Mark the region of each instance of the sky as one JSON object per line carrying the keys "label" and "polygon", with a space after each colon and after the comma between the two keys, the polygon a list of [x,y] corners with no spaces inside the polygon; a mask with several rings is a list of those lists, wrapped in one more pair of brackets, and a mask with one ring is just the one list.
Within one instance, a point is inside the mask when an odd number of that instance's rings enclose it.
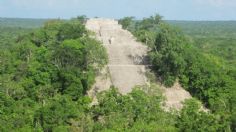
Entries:
{"label": "sky", "polygon": [[85,15],[89,17],[94,17],[117,18],[121,18],[125,16],[133,16],[139,19],[144,17],[148,17],[157,13],[164,17],[165,20],[236,20],[236,0],[0,0],[0,17],[23,18],[68,18],[75,17],[81,15]]}

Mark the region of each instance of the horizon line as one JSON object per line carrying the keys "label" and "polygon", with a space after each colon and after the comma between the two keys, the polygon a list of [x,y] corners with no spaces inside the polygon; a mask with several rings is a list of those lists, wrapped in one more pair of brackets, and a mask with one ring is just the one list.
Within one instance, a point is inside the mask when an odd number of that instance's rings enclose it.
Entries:
{"label": "horizon line", "polygon": [[[39,18],[33,17],[8,17],[0,16],[0,18],[11,19],[33,19],[50,20],[50,19],[53,20],[57,19],[64,20],[69,20],[77,17],[77,16],[73,17],[69,18],[55,17],[37,17]],[[162,19],[165,21],[209,21],[207,22],[214,21],[236,21],[236,18],[235,20],[233,19],[214,19],[216,20],[208,19],[210,20],[204,19],[194,19],[196,20],[190,19]],[[99,18],[113,19],[118,20],[123,18],[113,18],[109,17],[111,18],[107,17],[96,17]],[[141,20],[145,18],[149,18],[147,17],[145,17],[136,19],[136,17],[134,17],[135,19],[133,20]],[[90,19],[93,18],[97,18],[95,17],[89,17],[85,15],[86,17]],[[78,16],[82,16],[83,15],[78,15]],[[129,17],[128,15],[127,17]]]}

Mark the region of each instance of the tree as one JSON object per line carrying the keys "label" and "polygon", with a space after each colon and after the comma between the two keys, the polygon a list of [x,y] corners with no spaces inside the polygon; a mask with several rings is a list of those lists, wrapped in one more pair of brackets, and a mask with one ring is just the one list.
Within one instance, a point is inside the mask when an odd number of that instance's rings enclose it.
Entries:
{"label": "tree", "polygon": [[108,58],[106,49],[103,47],[101,43],[95,40],[90,38],[85,38],[87,39],[82,39],[81,43],[85,46],[86,60],[85,58],[86,68],[89,68],[89,66],[93,66],[93,67],[97,72],[97,70],[101,70],[105,65],[106,64],[108,63]]}
{"label": "tree", "polygon": [[84,64],[85,60],[84,47],[81,43],[80,40],[64,40],[59,46],[54,55],[54,61],[55,65],[59,68],[63,68],[76,67],[76,66],[81,68],[82,70],[85,66]]}
{"label": "tree", "polygon": [[157,14],[148,18],[145,18],[141,21],[137,23],[136,24],[136,28],[139,30],[144,30],[156,32],[157,31],[160,24],[163,23],[162,20],[162,16],[161,16]]}
{"label": "tree", "polygon": [[68,39],[77,39],[82,37],[87,34],[87,31],[84,25],[83,26],[80,22],[76,21],[70,21],[72,22],[62,23],[59,27],[57,37],[58,40],[61,41]]}
{"label": "tree", "polygon": [[[89,115],[84,114],[85,109],[88,113],[89,99],[85,94],[95,81],[95,71],[102,68],[107,62],[107,55],[104,48],[100,44],[99,42],[89,37],[89,35],[83,24],[78,20],[52,20],[44,24],[44,27],[35,30],[27,34],[17,38],[15,42],[12,40],[8,48],[1,49],[1,54],[0,89],[0,124],[5,124],[0,126],[0,131],[69,131],[84,131],[91,130],[93,122]],[[2,48],[2,40],[0,40],[0,45]],[[94,53],[99,55],[94,56]]]}
{"label": "tree", "polygon": [[172,28],[165,24],[160,25],[160,31],[157,35],[154,47],[150,53],[149,55],[151,60],[151,62],[154,66],[154,70],[157,72],[159,76],[161,76],[165,85],[169,86],[173,85],[176,80],[177,77],[182,74],[185,68],[186,64],[185,59],[184,61],[183,54],[185,49],[188,45],[188,44],[183,35],[183,34],[176,29]]}
{"label": "tree", "polygon": [[191,99],[186,101],[183,109],[181,110],[180,115],[178,119],[177,126],[180,130],[181,131],[185,132],[188,131],[194,131],[199,132],[199,131],[203,132],[208,131],[224,131],[223,126],[217,117],[212,114],[209,113],[209,114],[200,110],[200,106],[199,102],[194,99]]}
{"label": "tree", "polygon": [[80,24],[85,24],[85,23],[88,18],[84,15],[80,15],[82,16],[77,16],[76,19],[78,21],[82,23]]}
{"label": "tree", "polygon": [[74,121],[75,123],[79,121],[79,119],[83,117],[83,109],[78,109],[76,102],[72,101],[72,99],[70,97],[66,96],[61,96],[59,95],[57,96],[48,102],[46,106],[42,107],[36,112],[34,121],[34,125],[40,125],[43,129],[45,131],[51,131],[54,129],[59,129],[58,126],[63,126],[63,130],[65,126],[66,127],[68,128],[72,127]]}
{"label": "tree", "polygon": [[94,131],[100,131],[104,130],[111,131],[144,131],[148,130],[153,131],[177,131],[174,125],[174,116],[170,113],[165,113],[161,108],[161,104],[162,98],[159,94],[153,93],[154,91],[149,89],[145,92],[139,87],[135,88],[132,92],[127,95],[121,95],[114,87],[110,90],[102,93],[98,96],[98,100],[99,104],[92,109],[93,120],[95,120]]}
{"label": "tree", "polygon": [[128,29],[131,25],[134,18],[135,17],[125,17],[123,18],[118,21],[120,25],[121,24],[123,28],[124,29]]}

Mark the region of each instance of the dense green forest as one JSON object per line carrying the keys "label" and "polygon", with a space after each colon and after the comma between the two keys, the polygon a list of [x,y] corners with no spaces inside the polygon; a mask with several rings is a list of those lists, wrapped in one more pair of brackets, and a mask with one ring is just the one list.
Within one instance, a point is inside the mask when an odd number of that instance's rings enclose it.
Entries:
{"label": "dense green forest", "polygon": [[25,28],[37,28],[42,27],[45,22],[49,20],[50,19],[34,19],[24,18],[26,19],[22,18],[0,18],[0,26],[3,27],[10,27]]}
{"label": "dense green forest", "polygon": [[177,26],[182,29],[182,30],[186,35],[191,37],[194,42],[195,42],[194,45],[199,48],[203,51],[207,53],[209,53],[221,58],[226,61],[227,65],[233,67],[231,68],[236,67],[236,39],[236,21],[208,21],[210,22],[204,21],[175,21],[167,21],[172,25]]}
{"label": "dense green forest", "polygon": [[[162,78],[159,80],[168,86],[172,86],[177,79],[185,89],[189,91],[192,95],[202,101],[206,107],[210,109],[213,114],[218,115],[221,120],[231,126],[231,130],[235,132],[236,120],[236,80],[235,75],[236,71],[234,62],[236,61],[235,54],[236,47],[235,46],[234,36],[236,32],[235,26],[236,22],[183,22],[169,21],[173,26],[168,25],[163,21],[161,16],[157,15],[149,18],[145,18],[139,22],[132,17],[125,17],[119,21],[123,26],[125,28],[131,31],[137,38],[140,41],[147,44],[151,49],[149,56],[152,65],[154,65],[153,70],[156,74]],[[176,25],[178,25],[184,30],[182,31]],[[227,127],[224,131],[228,131]]]}
{"label": "dense green forest", "polygon": [[[175,80],[179,80],[181,83],[193,96],[202,101],[205,106],[211,110],[207,112],[200,111],[201,104],[195,99],[187,100],[181,111],[165,111],[162,107],[163,97],[156,87],[137,87],[130,93],[126,95],[121,95],[114,86],[108,91],[97,94],[99,105],[90,106],[91,100],[86,93],[94,82],[96,74],[107,62],[107,55],[105,50],[98,41],[94,40],[91,33],[85,29],[83,16],[70,20],[51,20],[46,22],[41,26],[31,26],[26,23],[27,27],[7,26],[0,26],[0,60],[1,65],[0,74],[0,131],[6,132],[11,131],[43,131],[47,132],[56,131],[127,131],[167,131],[171,132],[176,131],[235,131],[236,121],[236,96],[235,71],[231,65],[230,60],[223,58],[228,56],[225,50],[224,56],[217,52],[206,49],[202,51],[203,47],[196,45],[201,42],[192,35],[180,31],[164,22],[161,17],[157,15],[138,22],[129,17],[119,21],[123,26],[123,28],[130,30],[137,38],[137,39],[150,46],[151,50],[149,54],[150,60],[154,66],[153,70],[157,75],[161,77],[161,81],[166,85],[171,86]],[[207,41],[213,48],[217,48],[214,44]],[[17,23],[17,20],[7,24]]]}

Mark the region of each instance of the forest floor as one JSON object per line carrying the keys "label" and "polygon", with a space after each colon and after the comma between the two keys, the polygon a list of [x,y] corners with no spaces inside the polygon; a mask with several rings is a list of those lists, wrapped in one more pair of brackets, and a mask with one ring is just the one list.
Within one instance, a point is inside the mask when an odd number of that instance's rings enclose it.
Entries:
{"label": "forest floor", "polygon": [[[145,74],[147,69],[150,65],[147,63],[146,58],[148,50],[148,47],[139,42],[137,42],[133,35],[129,31],[122,29],[122,25],[119,25],[117,21],[110,19],[104,19],[99,18],[95,19],[89,19],[86,24],[86,28],[90,30],[95,33],[95,38],[101,41],[103,45],[106,49],[108,54],[108,58],[109,60],[108,64],[100,73],[96,78],[96,82],[92,88],[87,94],[95,100],[92,102],[96,103],[96,93],[109,89],[112,85],[119,89],[120,94],[126,94],[132,91],[135,86],[145,85],[149,85],[149,81]],[[182,108],[182,102],[186,99],[191,98],[191,95],[185,90],[176,82],[174,86],[170,88],[166,88],[163,86],[159,85],[163,93],[166,98],[165,104],[166,108],[173,108],[178,109]]]}

